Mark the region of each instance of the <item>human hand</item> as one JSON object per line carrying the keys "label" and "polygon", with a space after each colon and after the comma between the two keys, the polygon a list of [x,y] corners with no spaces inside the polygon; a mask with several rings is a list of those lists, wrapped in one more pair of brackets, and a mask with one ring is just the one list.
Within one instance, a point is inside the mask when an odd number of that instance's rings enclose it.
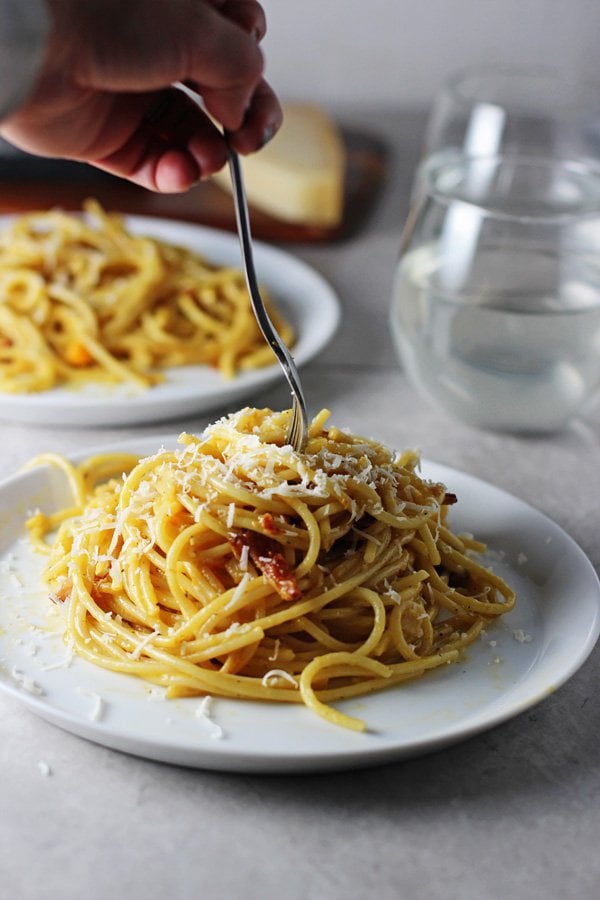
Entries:
{"label": "human hand", "polygon": [[231,143],[242,155],[259,149],[279,128],[282,114],[277,98],[263,78],[264,61],[258,45],[266,30],[264,12],[256,0],[118,0],[47,0],[53,17],[44,60],[35,85],[27,100],[0,124],[0,135],[24,151],[43,156],[62,157],[86,162],[157,192],[180,192],[224,166],[228,153],[221,132],[188,96],[171,86],[179,80],[201,95],[205,109],[228,131]]}

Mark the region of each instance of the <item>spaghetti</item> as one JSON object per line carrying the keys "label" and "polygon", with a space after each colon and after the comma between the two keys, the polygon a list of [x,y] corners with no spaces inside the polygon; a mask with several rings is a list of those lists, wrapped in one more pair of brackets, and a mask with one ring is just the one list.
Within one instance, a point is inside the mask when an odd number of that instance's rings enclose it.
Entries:
{"label": "spaghetti", "polygon": [[[13,394],[44,391],[60,385],[74,387],[90,382],[125,383],[146,389],[163,379],[165,368],[202,363],[217,368],[224,378],[274,362],[273,350],[266,345],[257,325],[241,270],[214,265],[190,250],[127,232],[121,216],[106,213],[95,200],[86,202],[83,217],[56,211],[31,213],[16,218],[0,235],[0,391]],[[293,330],[270,304],[270,315],[287,345],[293,344]]]}
{"label": "spaghetti", "polygon": [[284,443],[289,414],[246,408],[211,425],[202,436],[180,435],[180,446],[140,460],[120,453],[90,458],[76,468],[59,456],[35,460],[60,464],[71,481],[74,506],[49,516],[37,512],[27,523],[34,540],[50,555],[44,572],[53,598],[65,606],[67,636],[77,653],[93,663],[164,686],[168,697],[204,695],[302,703],[333,723],[362,731],[366,725],[331,704],[403,682],[455,661],[486,625],[512,608],[515,597],[510,588],[477,558],[485,547],[471,537],[454,534],[447,521],[449,509],[456,499],[442,484],[425,481],[417,473],[418,455],[408,451],[398,456],[376,442],[325,425],[329,414],[324,410],[312,421],[307,449],[301,455]]}

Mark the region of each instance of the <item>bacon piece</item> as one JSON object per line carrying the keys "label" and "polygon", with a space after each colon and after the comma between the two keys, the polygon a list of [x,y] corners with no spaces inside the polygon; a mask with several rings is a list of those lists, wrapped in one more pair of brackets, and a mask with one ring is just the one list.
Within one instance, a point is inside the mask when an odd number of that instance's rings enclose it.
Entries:
{"label": "bacon piece", "polygon": [[271,513],[266,512],[259,517],[259,521],[264,530],[269,534],[273,535],[281,533],[282,529],[278,523],[274,519]]}
{"label": "bacon piece", "polygon": [[302,593],[293,572],[279,549],[277,542],[268,537],[247,529],[243,529],[230,535],[229,539],[235,555],[239,559],[241,558],[243,547],[248,547],[248,553],[251,560],[273,586],[277,592],[283,599],[294,602],[301,598]]}
{"label": "bacon piece", "polygon": [[443,501],[443,505],[452,505],[456,503],[458,499],[456,494],[451,492],[445,492]]}

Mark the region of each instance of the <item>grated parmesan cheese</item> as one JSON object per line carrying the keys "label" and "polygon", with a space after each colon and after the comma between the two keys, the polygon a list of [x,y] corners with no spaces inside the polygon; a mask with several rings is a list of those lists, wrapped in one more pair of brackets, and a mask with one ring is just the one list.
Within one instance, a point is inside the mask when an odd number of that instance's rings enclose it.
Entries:
{"label": "grated parmesan cheese", "polygon": [[532,636],[526,633],[521,629],[513,629],[513,635],[514,639],[521,643],[527,643],[532,641]]}
{"label": "grated parmesan cheese", "polygon": [[274,661],[278,658],[280,646],[280,640],[278,637],[275,642],[274,648],[272,654],[268,656],[268,660],[270,661]]}
{"label": "grated parmesan cheese", "polygon": [[155,630],[146,635],[138,644],[135,648],[129,655],[131,659],[138,659],[146,647],[155,637],[159,636],[160,632],[155,629]]}
{"label": "grated parmesan cheese", "polygon": [[234,502],[231,502],[228,507],[227,520],[227,526],[230,530],[233,526],[236,507]]}
{"label": "grated parmesan cheese", "polygon": [[34,695],[43,696],[45,692],[41,686],[36,683],[33,679],[21,670],[14,666],[12,667],[11,673],[13,680],[24,690]]}
{"label": "grated parmesan cheese", "polygon": [[93,704],[88,713],[87,716],[91,721],[98,721],[102,718],[104,710],[104,700],[97,692],[89,691],[81,687],[77,687],[77,691],[81,696],[92,700]]}
{"label": "grated parmesan cheese", "polygon": [[64,657],[55,662],[42,665],[43,671],[48,671],[70,667],[74,658],[74,646],[73,641],[69,641],[67,645],[67,651]]}
{"label": "grated parmesan cheese", "polygon": [[210,727],[209,735],[211,739],[222,739],[224,736],[224,730],[211,718],[213,697],[207,694],[197,706],[195,710],[195,716],[200,719],[204,720]]}
{"label": "grated parmesan cheese", "polygon": [[297,689],[299,685],[296,679],[288,672],[282,669],[272,669],[265,673],[262,679],[262,685],[265,687],[271,687],[275,686],[270,682],[281,680],[287,681],[288,682]]}
{"label": "grated parmesan cheese", "polygon": [[251,577],[249,573],[245,572],[241,580],[235,589],[230,599],[223,609],[232,610],[242,596]]}

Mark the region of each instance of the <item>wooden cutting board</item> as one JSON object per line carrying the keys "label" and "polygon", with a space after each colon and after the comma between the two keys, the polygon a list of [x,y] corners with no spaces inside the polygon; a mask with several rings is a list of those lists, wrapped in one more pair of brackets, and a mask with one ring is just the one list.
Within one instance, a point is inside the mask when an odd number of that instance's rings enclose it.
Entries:
{"label": "wooden cutting board", "polygon": [[[68,210],[78,210],[87,197],[95,197],[105,209],[131,214],[170,218],[192,222],[223,230],[236,231],[232,199],[228,194],[212,182],[201,183],[184,194],[159,195],[78,163],[40,159],[23,154],[0,160],[0,213],[14,213],[58,207]],[[344,211],[341,223],[333,228],[301,225],[279,221],[258,210],[251,210],[252,231],[256,238],[275,243],[318,243],[344,240],[360,231],[366,224],[376,205],[386,179],[388,156],[385,145],[377,137],[356,131],[342,129],[347,156],[344,196]]]}

